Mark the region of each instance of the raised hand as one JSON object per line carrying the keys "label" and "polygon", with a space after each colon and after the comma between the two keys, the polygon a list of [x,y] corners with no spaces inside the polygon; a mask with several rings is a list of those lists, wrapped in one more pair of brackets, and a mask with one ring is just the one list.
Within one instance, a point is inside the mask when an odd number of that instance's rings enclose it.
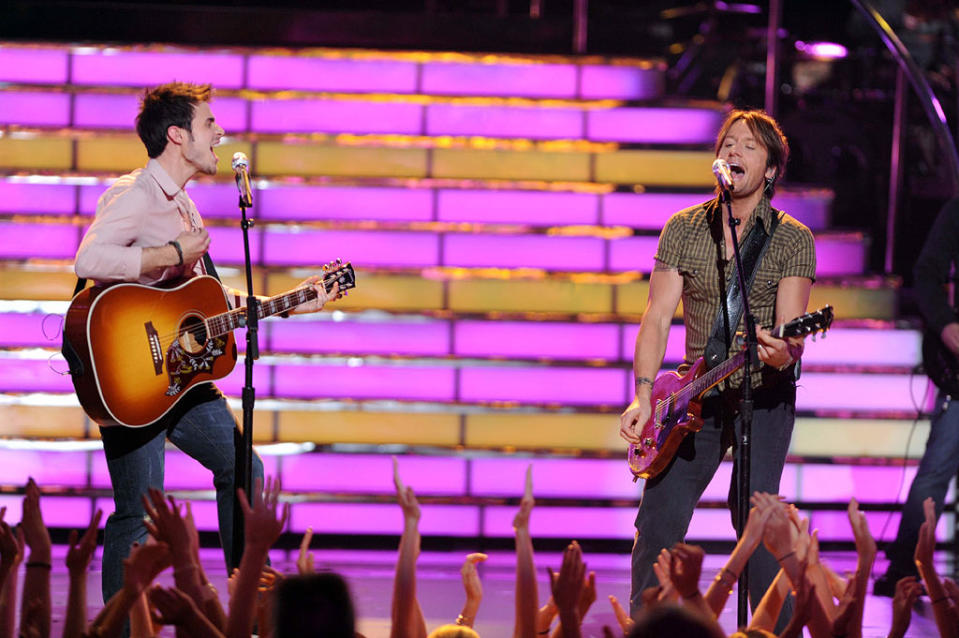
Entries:
{"label": "raised hand", "polygon": [[39,504],[40,496],[40,490],[33,478],[29,478],[25,491],[25,497],[23,502],[21,527],[23,531],[25,543],[31,552],[31,560],[50,563],[51,542],[49,532],[44,524]]}
{"label": "raised hand", "polygon": [[877,552],[877,545],[869,529],[865,514],[858,509],[858,503],[855,498],[852,498],[847,509],[847,513],[849,518],[851,527],[854,535],[855,545],[859,555],[867,558],[872,557],[874,558]]}
{"label": "raised hand", "polygon": [[283,529],[289,516],[289,503],[283,504],[280,516],[277,512],[281,488],[280,480],[268,477],[264,488],[260,491],[261,479],[256,480],[254,500],[252,508],[248,503],[247,496],[242,488],[238,488],[239,501],[244,517],[245,543],[250,547],[255,547],[264,551],[268,550],[276,541]]}
{"label": "raised hand", "polygon": [[184,625],[190,621],[192,615],[200,613],[193,601],[179,589],[156,585],[149,588],[147,594],[150,601],[158,613],[157,620],[164,625]]}
{"label": "raised hand", "polygon": [[657,559],[653,566],[654,573],[660,585],[660,590],[658,594],[658,601],[665,601],[663,600],[675,601],[679,599],[679,594],[674,586],[670,576],[671,552],[664,547],[657,556]]}
{"label": "raised hand", "polygon": [[933,561],[933,554],[935,546],[935,504],[933,499],[930,497],[924,500],[923,505],[925,520],[920,528],[917,544],[914,555],[917,568],[921,570],[925,567],[930,569],[934,568]]}
{"label": "raised hand", "polygon": [[597,598],[596,584],[595,577],[595,572],[590,571],[585,580],[584,585],[579,602],[579,615],[581,619],[585,617],[588,611]]}
{"label": "raised hand", "polygon": [[397,493],[398,502],[403,512],[404,520],[407,524],[417,524],[421,516],[421,510],[412,488],[405,486],[399,474],[398,461],[395,455],[392,459],[393,465],[393,477],[394,483]]}
{"label": "raised hand", "polygon": [[572,612],[578,614],[578,604],[585,586],[585,577],[586,566],[582,559],[582,552],[578,543],[574,540],[564,551],[563,561],[558,574],[555,573],[548,567],[553,598],[561,614]]}
{"label": "raised hand", "polygon": [[[23,547],[22,532],[14,532],[10,525],[3,520],[7,507],[2,507],[0,510],[0,564],[13,568],[21,562],[23,558]],[[18,533],[21,538],[18,540]]]}
{"label": "raised hand", "polygon": [[482,599],[483,595],[482,585],[477,570],[477,563],[487,560],[488,556],[483,553],[472,553],[467,556],[461,570],[461,575],[464,588],[466,594],[467,602],[475,601],[477,606]]}
{"label": "raised hand", "polygon": [[625,610],[613,594],[608,597],[617,621],[624,635],[628,635],[635,623],[634,621]]}
{"label": "raised hand", "polygon": [[529,465],[526,471],[524,489],[524,493],[520,502],[520,508],[514,519],[513,525],[515,530],[528,530],[530,515],[535,503],[533,496],[532,465]]}
{"label": "raised hand", "polygon": [[915,576],[908,576],[897,581],[893,601],[893,615],[889,638],[900,638],[904,635],[911,622],[912,609],[922,592],[922,587]]}
{"label": "raised hand", "polygon": [[125,588],[134,594],[139,595],[150,585],[159,573],[172,565],[172,557],[168,544],[161,542],[153,544],[134,544],[129,555],[124,561],[125,572],[124,577]]}
{"label": "raised hand", "polygon": [[102,509],[97,509],[83,537],[78,540],[78,534],[77,530],[71,530],[68,539],[68,550],[66,558],[66,565],[71,573],[85,573],[97,544],[98,527],[103,513]]}
{"label": "raised hand", "polygon": [[315,573],[313,554],[308,550],[313,536],[313,531],[311,527],[308,527],[300,543],[298,557],[296,562],[298,574],[303,575],[311,574]]}
{"label": "raised hand", "polygon": [[174,563],[179,566],[192,563],[193,559],[192,545],[193,541],[190,531],[179,506],[173,496],[165,497],[162,491],[152,487],[142,498],[145,512],[150,519],[143,522],[151,536],[158,541],[166,543],[170,549]]}
{"label": "raised hand", "polygon": [[698,546],[676,543],[670,553],[671,557],[670,564],[670,579],[678,592],[684,599],[693,598],[699,591],[699,583],[704,555],[704,551]]}

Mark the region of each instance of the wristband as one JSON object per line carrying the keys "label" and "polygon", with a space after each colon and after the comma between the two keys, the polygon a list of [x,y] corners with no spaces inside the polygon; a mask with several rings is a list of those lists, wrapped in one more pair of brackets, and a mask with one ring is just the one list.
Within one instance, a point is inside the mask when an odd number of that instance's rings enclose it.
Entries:
{"label": "wristband", "polygon": [[792,556],[796,553],[795,551],[791,551],[776,559],[778,561],[776,562],[781,562],[786,559]]}
{"label": "wristband", "polygon": [[25,564],[27,568],[40,568],[49,570],[53,568],[50,562],[36,561],[30,561]]}
{"label": "wristband", "polygon": [[688,600],[695,598],[701,595],[701,593],[698,589],[691,593],[692,594],[684,595],[682,597],[683,599]]}
{"label": "wristband", "polygon": [[931,601],[931,604],[934,605],[948,600],[948,596],[944,596],[935,600]]}
{"label": "wristband", "polygon": [[791,359],[781,366],[777,367],[777,371],[782,372],[789,368],[790,366],[794,365],[795,361],[796,360],[791,357],[789,358]]}
{"label": "wristband", "polygon": [[182,266],[184,262],[183,253],[182,249],[178,241],[173,240],[166,243],[174,247],[178,255],[179,260],[178,266]]}

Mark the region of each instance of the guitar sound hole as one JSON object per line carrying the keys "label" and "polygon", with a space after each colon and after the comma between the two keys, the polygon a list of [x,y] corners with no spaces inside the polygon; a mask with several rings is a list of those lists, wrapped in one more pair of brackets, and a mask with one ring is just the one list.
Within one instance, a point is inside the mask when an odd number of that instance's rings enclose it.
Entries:
{"label": "guitar sound hole", "polygon": [[198,353],[202,351],[205,346],[207,339],[207,333],[205,324],[201,318],[197,316],[189,316],[181,323],[181,335],[179,341],[181,346],[186,352],[193,353]]}

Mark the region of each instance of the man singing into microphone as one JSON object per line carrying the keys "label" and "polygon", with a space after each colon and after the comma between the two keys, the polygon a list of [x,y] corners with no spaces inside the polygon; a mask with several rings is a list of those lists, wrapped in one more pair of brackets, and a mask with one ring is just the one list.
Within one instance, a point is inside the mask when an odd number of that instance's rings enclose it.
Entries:
{"label": "man singing into microphone", "polygon": [[[196,207],[183,188],[197,174],[215,175],[218,159],[213,150],[225,132],[216,123],[210,105],[211,87],[175,82],[145,92],[135,126],[150,158],[146,166],[118,179],[99,199],[95,219],[79,247],[74,268],[78,277],[94,279],[102,283],[129,282],[151,285],[208,273],[213,264],[204,256],[211,241]],[[165,439],[169,440],[212,472],[216,491],[220,536],[227,560],[231,557],[235,462],[234,437],[236,422],[224,398],[211,383],[195,385],[159,422],[137,429],[118,427],[100,428],[114,493],[115,510],[105,525],[102,592],[105,601],[123,587],[123,561],[134,542],[145,542],[141,496],[151,487],[163,489]],[[314,287],[318,298],[294,308],[291,313],[318,312],[329,298],[320,277],[311,277],[300,285]],[[223,288],[232,306],[245,304],[246,293]],[[262,462],[254,455],[253,477],[263,476]]]}
{"label": "man singing into microphone", "polygon": [[[686,339],[684,369],[707,352],[718,352],[712,366],[742,349],[734,335],[744,327],[736,303],[726,305],[727,290],[737,275],[726,206],[717,198],[673,214],[661,233],[654,268],[650,276],[648,302],[636,342],[634,363],[635,398],[622,414],[620,434],[628,443],[641,444],[639,434],[651,415],[650,399],[653,382],[663,360],[672,319],[682,299]],[[747,299],[758,326],[780,325],[805,313],[816,269],[813,235],[804,225],[769,205],[775,184],[784,172],[788,155],[788,142],[776,122],[762,111],[735,111],[728,115],[718,134],[715,149],[720,183],[728,179],[732,211],[744,261],[748,250],[760,257]],[[702,403],[703,429],[686,437],[671,463],[661,473],[646,481],[636,521],[636,537],[632,555],[631,609],[635,612],[641,604],[641,591],[656,584],[653,568],[658,552],[683,540],[696,505],[734,439],[734,423],[739,419],[741,370],[709,393]],[[753,368],[754,405],[749,490],[777,494],[794,422],[796,365],[803,351],[802,338],[784,341],[759,328],[758,367]],[[754,609],[779,569],[774,558],[761,546],[749,564],[749,595]],[[734,467],[728,501],[736,527],[736,472]],[[730,575],[730,588],[739,575]]]}

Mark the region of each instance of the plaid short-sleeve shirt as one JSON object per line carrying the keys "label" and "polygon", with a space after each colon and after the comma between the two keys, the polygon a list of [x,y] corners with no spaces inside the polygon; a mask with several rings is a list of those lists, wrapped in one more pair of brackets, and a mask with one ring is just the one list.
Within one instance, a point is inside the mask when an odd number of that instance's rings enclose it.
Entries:
{"label": "plaid short-sleeve shirt", "polygon": [[[679,211],[670,218],[661,233],[655,259],[666,266],[677,268],[683,279],[682,303],[686,333],[685,357],[688,364],[702,356],[731,278],[736,276],[735,262],[732,255],[726,256],[722,231],[726,220],[717,200],[713,200]],[[760,264],[749,295],[750,306],[760,326],[772,327],[775,318],[775,305],[779,281],[786,277],[806,277],[814,281],[816,265],[814,238],[810,230],[794,218],[771,207],[768,199],[764,196],[745,223],[741,243],[752,230],[766,232],[774,215],[780,215],[780,222],[774,233],[769,247]],[[754,385],[767,384],[783,376],[767,366],[763,366],[753,375]],[[727,382],[730,387],[737,387],[741,374],[736,373]],[[741,349],[734,343],[729,350],[730,355]],[[743,319],[736,330],[743,331]]]}

